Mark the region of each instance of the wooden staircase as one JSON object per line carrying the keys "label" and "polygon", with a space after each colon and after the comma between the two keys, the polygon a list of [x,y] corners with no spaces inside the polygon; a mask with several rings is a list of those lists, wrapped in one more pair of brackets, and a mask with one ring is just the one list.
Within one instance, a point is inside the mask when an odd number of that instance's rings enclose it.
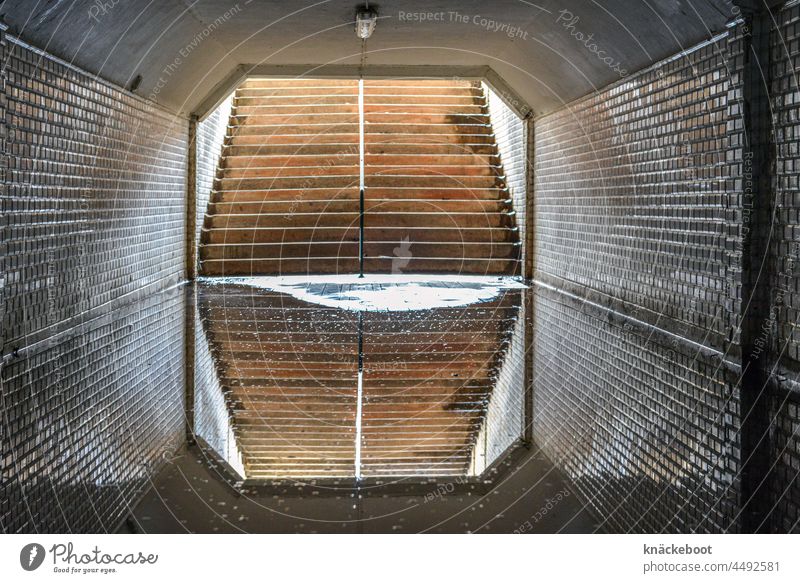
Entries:
{"label": "wooden staircase", "polygon": [[[359,82],[355,80],[248,80],[236,90],[230,126],[201,239],[201,273],[208,276],[355,273],[359,272],[360,198]],[[364,273],[518,274],[519,267],[519,240],[481,85],[477,82],[445,80],[366,80],[363,85],[364,137]]]}

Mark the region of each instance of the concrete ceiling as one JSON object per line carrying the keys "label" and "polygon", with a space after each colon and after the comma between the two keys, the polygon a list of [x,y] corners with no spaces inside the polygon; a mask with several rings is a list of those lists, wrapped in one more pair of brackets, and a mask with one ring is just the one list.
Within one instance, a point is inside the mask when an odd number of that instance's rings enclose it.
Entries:
{"label": "concrete ceiling", "polygon": [[[491,66],[537,113],[547,112],[620,78],[625,71],[634,72],[657,60],[687,48],[721,31],[733,16],[729,0],[386,0],[372,3],[381,16],[375,32],[367,45],[367,75],[370,66],[415,65]],[[240,65],[318,65],[359,65],[360,45],[352,26],[357,1],[343,0],[5,0],[0,6],[0,14],[13,33],[25,40],[102,77],[128,87],[137,76],[142,76],[136,93],[153,98],[166,107],[184,113],[192,113],[217,84],[221,83]],[[425,21],[408,14],[429,14]]]}

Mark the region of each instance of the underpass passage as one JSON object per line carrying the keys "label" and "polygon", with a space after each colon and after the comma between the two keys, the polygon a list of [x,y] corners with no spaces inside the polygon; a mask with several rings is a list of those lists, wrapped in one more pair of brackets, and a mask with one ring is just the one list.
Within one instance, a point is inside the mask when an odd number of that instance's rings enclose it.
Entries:
{"label": "underpass passage", "polygon": [[[506,531],[517,530],[566,485],[548,489],[547,475],[559,472],[595,521],[582,529],[632,533],[800,532],[800,3],[743,0],[560,2],[550,18],[532,15],[531,2],[459,2],[460,14],[512,25],[547,46],[469,23],[382,18],[369,45],[353,35],[353,14],[340,2],[321,2],[297,12],[290,2],[5,2],[0,20],[0,532],[113,532],[163,471],[169,478],[167,507],[161,489],[146,493],[162,505],[162,518],[200,530],[339,529],[339,523],[319,525],[330,516],[341,516],[351,530],[410,530],[401,513],[409,505],[426,515],[416,525],[433,530],[482,531],[500,516]],[[322,488],[307,487],[285,502],[283,483],[256,501],[243,502],[253,482],[343,480],[349,487],[327,499],[329,512],[316,512]],[[529,291],[517,309],[509,287],[486,293],[448,275],[518,274],[520,241]],[[197,276],[280,275],[283,282],[261,285],[221,281],[198,290]],[[392,487],[361,503],[365,483],[416,485],[405,497],[390,499]],[[433,295],[413,279],[386,289],[378,274],[398,281],[420,272],[443,281]],[[531,447],[528,466],[502,455],[522,433]],[[426,504],[429,495],[467,475],[466,487]],[[455,332],[440,342],[416,341],[450,322]],[[405,14],[424,13],[433,2],[394,2]],[[480,493],[498,459],[512,469]],[[210,481],[217,465],[247,488]],[[570,523],[572,514],[560,503],[550,531]],[[350,281],[319,281],[313,274],[353,274]],[[113,13],[92,16],[100,4],[119,4]],[[577,37],[593,36],[602,55]],[[174,23],[168,34],[147,23]],[[494,313],[484,332],[482,310]]]}
{"label": "underpass passage", "polygon": [[201,236],[201,274],[230,276],[312,274],[385,273],[420,273],[513,275],[519,273],[520,242],[513,209],[489,116],[486,92],[480,82],[455,80],[347,80],[313,79],[289,80],[249,79],[236,88],[227,134]]}
{"label": "underpass passage", "polygon": [[[253,480],[467,476],[482,472],[486,464],[475,464],[476,443],[492,406],[492,395],[503,367],[522,366],[519,360],[506,359],[524,291],[518,283],[490,281],[457,283],[341,281],[301,282],[288,286],[274,278],[235,278],[222,280],[203,280],[198,285],[199,316],[216,381],[196,385],[196,402],[220,400],[218,395],[203,395],[211,390],[221,394],[236,453],[219,450],[198,416],[194,432],[234,469],[239,465],[230,458],[242,459],[238,479]],[[387,307],[387,303],[415,294],[424,295],[431,308]],[[523,427],[518,427],[514,438],[519,442]],[[511,388],[523,392],[521,383]]]}

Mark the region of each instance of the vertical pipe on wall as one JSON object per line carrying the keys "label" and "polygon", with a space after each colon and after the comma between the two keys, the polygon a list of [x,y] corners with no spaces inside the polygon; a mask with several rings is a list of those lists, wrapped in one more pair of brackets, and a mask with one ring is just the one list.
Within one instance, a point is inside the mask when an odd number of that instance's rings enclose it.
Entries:
{"label": "vertical pipe on wall", "polygon": [[188,143],[186,214],[185,218],[186,224],[186,248],[185,252],[186,276],[187,280],[194,280],[197,275],[197,242],[196,238],[197,190],[197,126],[199,122],[197,115],[192,115],[189,120]]}
{"label": "vertical pipe on wall", "polygon": [[525,166],[526,180],[525,220],[524,249],[525,260],[522,274],[527,281],[532,281],[534,277],[534,214],[535,192],[535,143],[534,139],[535,133],[534,117],[530,112],[523,120],[526,162]]}
{"label": "vertical pipe on wall", "polygon": [[773,221],[775,208],[771,184],[775,162],[771,132],[769,85],[769,39],[772,16],[749,2],[743,7],[743,73],[741,89],[743,106],[744,148],[742,160],[743,194],[741,350],[742,355],[741,406],[741,527],[743,532],[757,532],[768,528],[766,521],[769,511],[768,481],[770,452],[768,389],[770,381],[771,351],[773,336],[770,317],[773,306],[772,290],[775,279],[774,257],[770,254]]}
{"label": "vertical pipe on wall", "polygon": [[[524,262],[522,274],[529,284],[533,279],[534,275],[534,204],[535,200],[534,159],[534,133],[535,129],[533,116],[529,113],[524,120],[526,186],[525,217]],[[533,300],[533,288],[524,291],[525,345],[524,370],[525,396],[524,403],[524,424],[523,439],[526,446],[531,447],[533,440],[534,394],[533,378],[534,320],[533,314],[535,302]]]}
{"label": "vertical pipe on wall", "polygon": [[[5,198],[7,194],[7,169],[9,165],[8,154],[9,150],[8,137],[8,130],[6,120],[6,82],[7,74],[5,65],[0,70],[0,194]],[[0,215],[0,271],[6,274],[7,246],[6,218]],[[7,27],[0,20],[0,61],[5,64],[7,60],[6,49],[6,33]],[[5,322],[5,297],[4,286],[0,286],[0,322]],[[0,326],[0,357],[4,354],[6,330],[5,326]],[[0,375],[2,372],[3,360],[0,358]]]}
{"label": "vertical pipe on wall", "polygon": [[358,247],[359,259],[359,277],[364,278],[364,188],[360,188],[359,201],[359,243]]}
{"label": "vertical pipe on wall", "polygon": [[185,268],[188,284],[185,289],[184,315],[185,319],[184,333],[185,373],[185,414],[187,443],[191,445],[194,441],[194,404],[195,382],[195,319],[194,314],[196,302],[194,281],[197,275],[197,267],[198,247],[196,238],[197,206],[197,127],[199,121],[197,116],[193,115],[189,119],[188,142],[188,158],[185,227],[186,231]]}

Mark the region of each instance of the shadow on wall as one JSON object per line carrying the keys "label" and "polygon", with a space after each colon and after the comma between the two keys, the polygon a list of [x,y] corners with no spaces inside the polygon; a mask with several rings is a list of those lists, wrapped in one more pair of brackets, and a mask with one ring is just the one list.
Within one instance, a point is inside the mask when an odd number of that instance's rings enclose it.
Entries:
{"label": "shadow on wall", "polygon": [[103,532],[115,530],[142,492],[150,486],[150,479],[185,441],[183,333],[184,323],[184,303],[182,290],[174,288],[61,332],[43,344],[27,349],[3,364],[0,404],[3,413],[0,435],[3,464],[0,519],[4,532]]}

